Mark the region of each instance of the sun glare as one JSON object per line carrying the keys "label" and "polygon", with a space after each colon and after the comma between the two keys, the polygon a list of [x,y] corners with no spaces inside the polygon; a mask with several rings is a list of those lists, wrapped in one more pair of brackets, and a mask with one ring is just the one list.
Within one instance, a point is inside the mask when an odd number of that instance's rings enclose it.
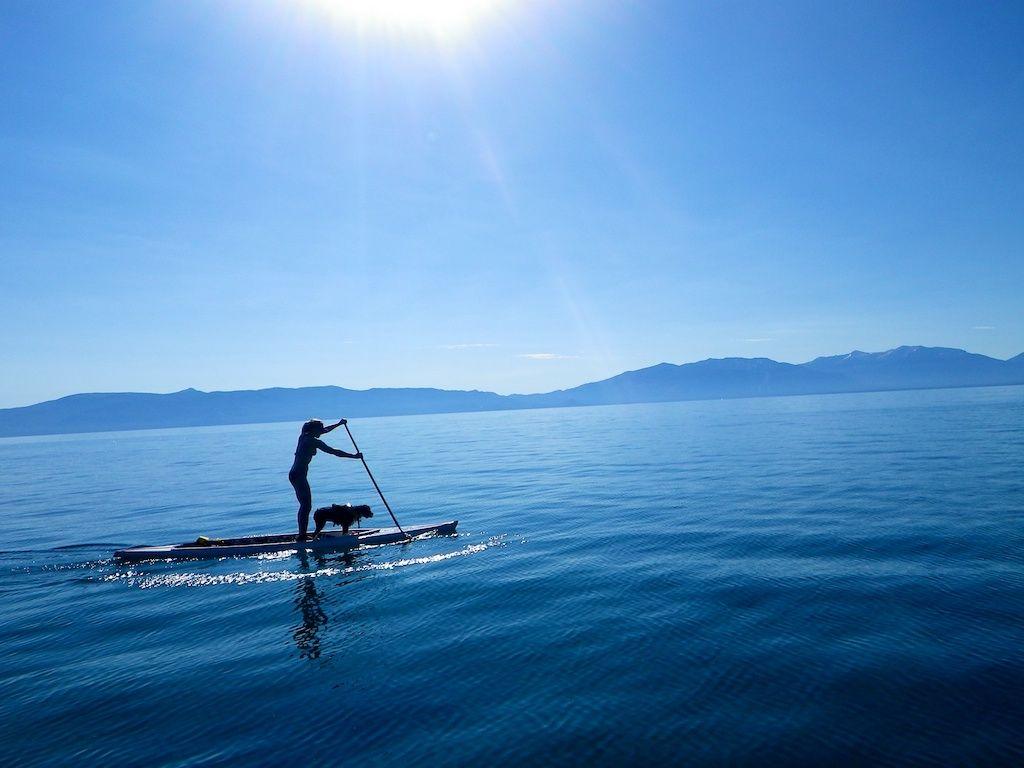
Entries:
{"label": "sun glare", "polygon": [[340,21],[348,22],[361,28],[373,27],[391,31],[434,35],[440,37],[451,37],[465,32],[485,15],[496,8],[503,0],[313,0],[313,4],[328,12]]}

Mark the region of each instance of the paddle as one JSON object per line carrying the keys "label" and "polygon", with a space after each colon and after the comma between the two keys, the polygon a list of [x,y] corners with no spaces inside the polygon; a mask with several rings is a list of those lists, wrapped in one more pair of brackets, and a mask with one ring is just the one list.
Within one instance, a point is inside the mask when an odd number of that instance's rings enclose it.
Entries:
{"label": "paddle", "polygon": [[343,424],[356,452],[360,455],[362,463],[377,492],[399,531],[409,539],[411,538],[401,527],[375,479],[352,434],[349,428],[346,419]]}

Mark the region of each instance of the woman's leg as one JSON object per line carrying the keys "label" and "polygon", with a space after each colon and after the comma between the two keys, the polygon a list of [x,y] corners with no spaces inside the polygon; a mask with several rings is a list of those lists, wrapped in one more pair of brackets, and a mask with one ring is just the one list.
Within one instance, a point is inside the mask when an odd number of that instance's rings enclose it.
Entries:
{"label": "woman's leg", "polygon": [[299,533],[299,540],[305,540],[307,532],[309,515],[312,508],[312,502],[311,489],[306,476],[298,476],[289,474],[289,479],[293,486],[299,505],[297,516],[297,520]]}

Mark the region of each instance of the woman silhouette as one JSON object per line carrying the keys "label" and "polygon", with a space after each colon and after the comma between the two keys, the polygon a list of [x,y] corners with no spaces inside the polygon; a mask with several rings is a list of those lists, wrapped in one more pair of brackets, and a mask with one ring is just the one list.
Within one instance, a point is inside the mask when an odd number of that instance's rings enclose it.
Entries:
{"label": "woman silhouette", "polygon": [[325,426],[321,420],[310,420],[303,425],[296,448],[294,461],[288,476],[289,480],[293,487],[299,504],[297,519],[299,532],[297,542],[307,541],[308,518],[312,507],[312,497],[307,475],[310,462],[318,449],[330,454],[343,458],[362,459],[362,453],[350,453],[332,448],[319,439],[319,437],[348,422],[344,418],[330,426]]}

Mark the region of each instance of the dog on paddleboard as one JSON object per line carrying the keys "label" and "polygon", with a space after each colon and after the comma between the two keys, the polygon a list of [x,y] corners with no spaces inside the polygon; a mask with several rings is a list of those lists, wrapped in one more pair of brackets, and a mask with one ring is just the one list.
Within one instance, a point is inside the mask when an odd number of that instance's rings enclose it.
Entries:
{"label": "dog on paddleboard", "polygon": [[317,536],[328,522],[341,526],[344,534],[348,534],[349,528],[361,519],[373,517],[373,513],[369,505],[345,505],[332,504],[332,505],[316,509],[313,515],[315,526],[313,536]]}

